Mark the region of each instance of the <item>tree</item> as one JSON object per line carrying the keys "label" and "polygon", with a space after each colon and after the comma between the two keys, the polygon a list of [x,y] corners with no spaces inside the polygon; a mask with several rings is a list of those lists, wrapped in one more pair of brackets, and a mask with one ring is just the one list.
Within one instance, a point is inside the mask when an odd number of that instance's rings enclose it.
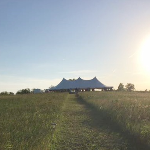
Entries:
{"label": "tree", "polygon": [[10,94],[6,91],[2,92],[1,91],[0,95],[8,95]]}
{"label": "tree", "polygon": [[24,89],[17,91],[16,95],[17,94],[27,94],[31,93],[29,88],[25,88],[27,89]]}
{"label": "tree", "polygon": [[14,95],[14,93],[12,92],[3,91],[5,92],[1,92],[0,95]]}
{"label": "tree", "polygon": [[117,90],[119,91],[123,91],[124,90],[124,86],[123,83],[120,83]]}
{"label": "tree", "polygon": [[69,81],[75,81],[77,79],[69,79]]}
{"label": "tree", "polygon": [[14,93],[13,92],[9,92],[9,95],[14,95]]}
{"label": "tree", "polygon": [[133,91],[135,89],[134,84],[130,83],[126,83],[128,84],[125,86],[127,91]]}

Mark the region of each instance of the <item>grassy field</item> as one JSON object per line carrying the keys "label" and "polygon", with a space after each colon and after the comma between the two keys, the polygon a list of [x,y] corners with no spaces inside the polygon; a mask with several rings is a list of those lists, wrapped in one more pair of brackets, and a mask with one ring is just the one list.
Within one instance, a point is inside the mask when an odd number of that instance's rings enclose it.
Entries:
{"label": "grassy field", "polygon": [[[70,95],[67,93],[34,94],[29,95],[3,96],[0,97],[0,149],[5,150],[5,149],[22,150],[66,150],[74,150],[78,149],[93,150],[143,150],[150,149],[150,93],[126,92],[82,92],[77,98],[74,94]],[[52,125],[56,123],[58,125]]]}
{"label": "grassy field", "polygon": [[56,94],[53,93],[49,94],[38,94],[10,96],[1,96],[0,99],[0,149],[3,150],[7,149],[20,150],[36,150],[47,149],[47,144],[48,146],[51,141],[53,136],[54,129],[52,123],[56,123],[59,118],[64,101],[66,99],[67,95],[66,93],[58,93]]}
{"label": "grassy field", "polygon": [[53,145],[52,149],[55,150],[55,149],[62,150],[97,150],[97,149],[102,150],[124,150],[128,149],[133,150],[137,150],[135,146],[129,142],[126,138],[121,135],[120,132],[107,123],[101,115],[101,113],[96,110],[97,109],[91,107],[87,104],[80,98],[78,98],[73,95],[69,95],[68,99],[67,99],[63,108],[63,112],[61,118],[61,120],[55,132],[53,141]]}
{"label": "grassy field", "polygon": [[[107,92],[109,93],[101,92],[95,92],[91,93],[81,93],[80,95],[80,99],[86,104],[93,108],[98,110],[106,121],[112,126],[116,127],[125,136],[132,141],[133,138],[133,140],[140,150],[141,149],[150,149],[150,93],[129,92]],[[143,148],[141,147],[146,146]]]}

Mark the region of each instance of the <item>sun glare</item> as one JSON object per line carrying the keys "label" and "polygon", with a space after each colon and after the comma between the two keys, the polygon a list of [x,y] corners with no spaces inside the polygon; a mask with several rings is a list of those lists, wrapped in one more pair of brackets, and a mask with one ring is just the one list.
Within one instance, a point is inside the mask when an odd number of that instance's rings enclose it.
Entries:
{"label": "sun glare", "polygon": [[143,43],[141,48],[140,57],[140,61],[143,68],[150,73],[150,37],[148,37]]}

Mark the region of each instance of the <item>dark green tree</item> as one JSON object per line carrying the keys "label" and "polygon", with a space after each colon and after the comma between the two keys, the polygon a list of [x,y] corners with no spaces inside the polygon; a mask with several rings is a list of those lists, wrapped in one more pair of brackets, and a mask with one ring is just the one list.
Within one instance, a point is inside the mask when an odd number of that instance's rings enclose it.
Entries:
{"label": "dark green tree", "polygon": [[75,79],[68,79],[71,81],[77,80]]}
{"label": "dark green tree", "polygon": [[9,92],[9,95],[14,95],[14,93],[13,92]]}
{"label": "dark green tree", "polygon": [[0,95],[8,95],[10,94],[6,91],[2,92],[1,91]]}
{"label": "dark green tree", "polygon": [[134,91],[135,89],[134,84],[130,83],[126,83],[128,84],[125,86],[127,91]]}
{"label": "dark green tree", "polygon": [[120,91],[124,91],[124,87],[123,83],[120,83],[117,90]]}
{"label": "dark green tree", "polygon": [[5,92],[1,92],[0,95],[14,95],[14,93],[12,92],[3,91]]}
{"label": "dark green tree", "polygon": [[30,89],[29,88],[25,88],[27,89],[24,89],[17,91],[16,95],[17,94],[27,94],[31,93]]}

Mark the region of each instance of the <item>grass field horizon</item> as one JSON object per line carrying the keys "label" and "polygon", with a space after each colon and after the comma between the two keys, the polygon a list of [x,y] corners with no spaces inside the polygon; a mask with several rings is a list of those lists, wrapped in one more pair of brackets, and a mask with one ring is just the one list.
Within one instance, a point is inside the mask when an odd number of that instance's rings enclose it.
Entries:
{"label": "grass field horizon", "polygon": [[108,149],[117,150],[135,150],[150,149],[150,110],[150,93],[132,92],[80,92],[78,98],[74,94],[62,93],[56,93],[34,94],[25,95],[5,96],[0,96],[0,149],[27,149],[32,150],[36,149],[38,150],[42,149],[44,150],[51,149],[49,150],[62,149],[89,149],[110,150]]}

